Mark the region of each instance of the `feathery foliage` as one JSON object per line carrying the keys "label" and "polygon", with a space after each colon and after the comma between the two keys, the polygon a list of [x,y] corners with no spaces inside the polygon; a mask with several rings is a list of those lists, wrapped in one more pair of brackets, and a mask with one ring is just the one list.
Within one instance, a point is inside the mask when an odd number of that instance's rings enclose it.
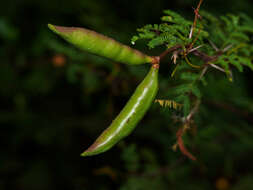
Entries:
{"label": "feathery foliage", "polygon": [[[164,46],[168,49],[176,48],[171,51],[172,55],[172,59],[175,65],[172,77],[176,77],[177,85],[172,91],[173,96],[168,98],[173,99],[179,103],[183,104],[183,110],[185,118],[188,115],[196,100],[201,98],[202,94],[199,86],[202,84],[206,85],[207,83],[205,79],[206,70],[212,68],[226,73],[229,79],[232,80],[232,73],[231,66],[235,66],[241,73],[243,70],[243,66],[246,66],[253,70],[252,57],[250,57],[253,53],[252,40],[253,28],[251,27],[253,22],[252,19],[243,14],[239,15],[235,15],[229,14],[225,16],[217,17],[205,11],[201,11],[198,21],[194,28],[194,23],[184,18],[180,15],[170,10],[165,10],[164,13],[166,15],[161,18],[162,24],[147,25],[141,28],[137,29],[138,35],[133,36],[132,40],[132,44],[135,44],[137,40],[143,39],[148,41],[147,44],[149,48],[154,48],[160,46]],[[193,36],[191,36],[195,29]]]}
{"label": "feathery foliage", "polygon": [[[155,48],[161,45],[167,49],[159,56],[162,60],[167,54],[171,54],[171,65],[173,69],[171,76],[174,80],[170,81],[174,87],[165,95],[168,100],[155,100],[163,107],[173,108],[178,111],[172,114],[172,118],[177,118],[177,122],[181,123],[182,128],[177,131],[177,142],[173,148],[179,147],[182,153],[190,158],[195,159],[195,157],[188,152],[183,143],[182,136],[194,123],[193,117],[198,111],[203,96],[202,91],[203,88],[208,88],[208,81],[206,78],[207,71],[212,70],[216,70],[223,73],[228,77],[229,81],[233,81],[233,66],[241,72],[245,66],[253,70],[253,48],[252,44],[253,28],[253,20],[244,14],[235,15],[229,14],[223,16],[217,17],[207,12],[203,11],[199,12],[199,8],[202,1],[201,0],[198,7],[195,11],[195,18],[193,22],[187,20],[180,15],[170,10],[164,10],[165,16],[161,17],[162,24],[147,25],[141,28],[137,29],[138,35],[133,36],[131,44],[135,44],[137,40],[146,40],[149,48]],[[176,109],[180,107],[181,109]]]}

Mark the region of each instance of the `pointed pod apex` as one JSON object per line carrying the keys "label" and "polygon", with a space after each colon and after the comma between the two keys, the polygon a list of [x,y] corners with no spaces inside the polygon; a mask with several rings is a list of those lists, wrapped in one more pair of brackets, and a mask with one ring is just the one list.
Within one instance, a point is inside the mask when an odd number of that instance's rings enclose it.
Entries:
{"label": "pointed pod apex", "polygon": [[71,33],[78,29],[80,30],[80,28],[72,27],[57,26],[56,25],[48,24],[48,28],[50,29],[57,34],[61,34],[60,35],[64,34]]}
{"label": "pointed pod apex", "polygon": [[58,33],[58,32],[55,27],[54,25],[50,24],[48,24],[48,28],[53,31],[53,32]]}
{"label": "pointed pod apex", "polygon": [[97,152],[93,150],[94,151],[87,149],[89,150],[87,150],[80,154],[80,156],[84,157],[88,156],[92,156],[98,154]]}
{"label": "pointed pod apex", "polygon": [[84,151],[86,152],[81,153],[80,157],[81,156],[84,157],[89,156],[88,152]]}
{"label": "pointed pod apex", "polygon": [[49,23],[48,22],[48,26],[52,31],[54,29],[54,25],[53,25]]}
{"label": "pointed pod apex", "polygon": [[90,156],[98,154],[98,153],[96,149],[99,148],[97,146],[99,145],[97,141],[95,141],[91,146],[82,153],[81,152],[81,156],[86,157],[86,156]]}

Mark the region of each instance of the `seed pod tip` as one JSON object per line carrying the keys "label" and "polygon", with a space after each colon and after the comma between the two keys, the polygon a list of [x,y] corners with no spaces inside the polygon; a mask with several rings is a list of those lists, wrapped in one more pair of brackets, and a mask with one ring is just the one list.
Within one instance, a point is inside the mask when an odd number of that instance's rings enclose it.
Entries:
{"label": "seed pod tip", "polygon": [[55,25],[49,24],[48,23],[48,28],[54,32],[58,34],[59,33],[56,28]]}
{"label": "seed pod tip", "polygon": [[87,152],[86,151],[82,153],[81,152],[80,156],[84,157],[88,156]]}

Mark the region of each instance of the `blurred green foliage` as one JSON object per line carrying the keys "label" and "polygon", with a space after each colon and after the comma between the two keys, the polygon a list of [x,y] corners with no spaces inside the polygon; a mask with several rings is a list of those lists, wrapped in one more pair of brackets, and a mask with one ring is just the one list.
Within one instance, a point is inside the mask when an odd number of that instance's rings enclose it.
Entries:
{"label": "blurred green foliage", "polygon": [[[159,0],[155,2],[150,0],[128,1],[103,0],[99,1],[92,0],[52,1],[13,0],[1,2],[0,11],[0,149],[0,189],[50,190],[57,189],[120,189],[125,190],[162,189],[216,189],[220,190],[227,189],[238,190],[253,189],[253,167],[251,163],[253,156],[253,126],[252,72],[247,68],[243,74],[234,69],[234,82],[232,83],[215,71],[207,75],[208,87],[202,86],[203,103],[196,117],[196,130],[184,137],[186,145],[199,160],[194,162],[186,158],[179,151],[173,152],[171,147],[175,144],[177,127],[169,117],[173,110],[162,108],[155,104],[131,136],[106,153],[88,158],[83,158],[79,155],[108,125],[121,109],[137,85],[149,69],[144,66],[131,67],[114,63],[110,61],[78,50],[57,37],[47,29],[47,23],[69,26],[82,26],[101,32],[129,45],[136,29],[147,24],[158,23],[164,9],[170,9],[180,13],[190,21],[194,17],[192,7],[197,5],[197,1],[172,1]],[[202,8],[217,15],[245,13],[253,18],[253,10],[251,0],[204,1]],[[159,98],[163,98],[172,86],[170,75],[172,71],[165,62],[161,65]],[[164,49],[148,50],[144,43],[138,42],[135,47],[153,55],[159,54]]]}

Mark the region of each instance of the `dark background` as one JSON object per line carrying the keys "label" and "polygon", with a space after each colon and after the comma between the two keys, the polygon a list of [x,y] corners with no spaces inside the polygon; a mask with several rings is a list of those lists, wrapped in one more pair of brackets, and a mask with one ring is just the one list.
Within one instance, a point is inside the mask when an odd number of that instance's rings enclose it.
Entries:
{"label": "dark background", "polygon": [[[188,0],[171,1],[167,0],[98,0],[53,0],[49,1],[19,0],[1,1],[0,13],[0,189],[38,190],[69,189],[95,190],[119,189],[123,190],[162,189],[191,189],[248,190],[253,189],[253,137],[253,104],[251,84],[252,78],[252,71],[245,69],[244,73],[234,72],[234,82],[230,83],[223,75],[210,73],[209,85],[203,88],[204,101],[196,118],[197,123],[196,134],[185,137],[186,145],[199,160],[194,162],[183,156],[179,151],[173,152],[171,148],[176,141],[175,133],[177,129],[169,118],[169,111],[154,105],[135,130],[133,134],[106,153],[91,157],[80,157],[80,153],[85,150],[110,123],[124,105],[127,100],[147,71],[147,66],[126,66],[77,50],[47,29],[47,23],[68,26],[77,26],[89,28],[110,36],[130,46],[130,39],[136,32],[136,28],[149,24],[159,23],[164,9],[170,9],[179,13],[192,20],[194,16],[192,7],[196,7],[198,1]],[[217,15],[243,12],[253,17],[253,3],[249,0],[206,0],[201,8]],[[164,70],[159,77],[162,86],[169,86],[169,70]],[[138,42],[135,48],[140,49],[152,55],[158,54],[160,50],[148,50],[143,42]],[[164,98],[162,91],[158,93],[158,98]]]}

